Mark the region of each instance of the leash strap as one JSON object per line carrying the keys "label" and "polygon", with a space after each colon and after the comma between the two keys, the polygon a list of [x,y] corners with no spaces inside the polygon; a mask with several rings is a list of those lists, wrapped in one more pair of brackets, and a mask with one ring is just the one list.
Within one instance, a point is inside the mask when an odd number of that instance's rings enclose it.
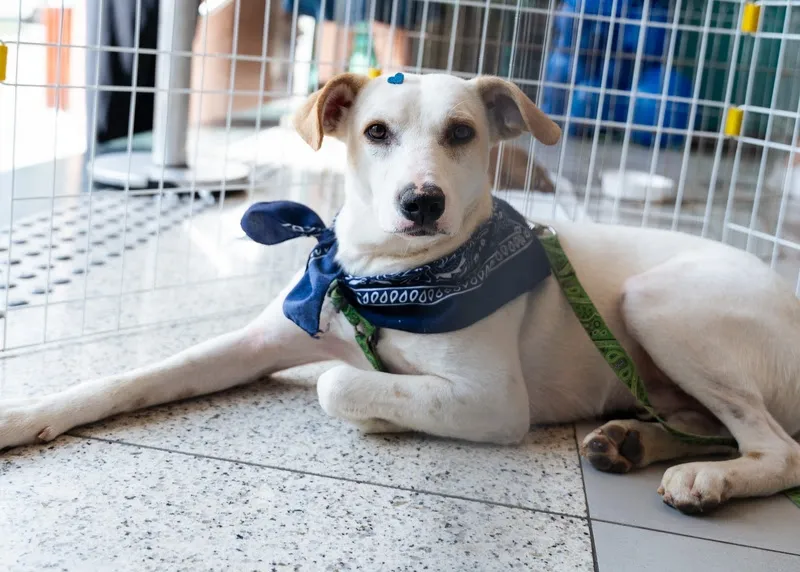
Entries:
{"label": "leash strap", "polygon": [[[533,226],[550,262],[553,273],[574,313],[595,346],[615,373],[619,380],[626,385],[640,405],[658,421],[667,432],[684,442],[701,445],[722,445],[738,448],[736,440],[728,437],[698,435],[681,431],[671,426],[656,413],[650,402],[642,379],[639,375],[631,358],[613,335],[581,284],[554,230],[549,227],[534,224]],[[800,487],[796,487],[783,492],[800,509]]]}
{"label": "leash strap", "polygon": [[682,441],[692,444],[705,445],[719,445],[737,447],[736,439],[727,437],[698,435],[681,431],[669,425],[655,410],[650,403],[644,383],[637,371],[632,359],[612,333],[580,282],[555,233],[551,228],[535,224],[534,229],[548,257],[553,273],[574,313],[589,337],[621,382],[628,388],[640,405],[662,425],[666,431]]}
{"label": "leash strap", "polygon": [[[729,437],[699,435],[681,431],[669,425],[655,410],[650,403],[644,383],[637,371],[632,359],[612,333],[580,282],[554,230],[546,226],[533,223],[532,227],[544,249],[554,276],[573,311],[592,342],[615,373],[617,377],[630,391],[639,404],[658,421],[666,431],[681,441],[699,445],[719,445],[738,448],[736,440]],[[379,330],[359,313],[342,294],[335,280],[328,292],[334,308],[341,313],[354,328],[356,341],[365,356],[376,371],[386,372],[385,367],[377,353],[376,347]],[[796,506],[800,507],[800,486],[783,492]]]}
{"label": "leash strap", "polygon": [[378,333],[378,329],[366,319],[360,315],[357,311],[348,301],[341,292],[337,281],[333,282],[328,292],[328,294],[335,309],[343,314],[347,320],[354,328],[356,341],[367,359],[376,371],[386,372],[386,369],[377,353],[376,348]]}

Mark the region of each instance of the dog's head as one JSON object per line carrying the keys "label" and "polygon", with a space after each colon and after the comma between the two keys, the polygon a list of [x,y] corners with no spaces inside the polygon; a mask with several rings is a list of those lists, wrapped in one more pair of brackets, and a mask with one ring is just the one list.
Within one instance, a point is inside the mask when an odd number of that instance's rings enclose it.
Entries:
{"label": "dog's head", "polygon": [[489,150],[498,141],[515,137],[527,130],[544,144],[553,145],[560,139],[561,130],[513,83],[494,77],[479,77],[468,81],[448,75],[405,75],[402,84],[391,83],[383,76],[373,80],[354,74],[342,74],[329,81],[324,88],[312,95],[295,117],[295,126],[302,137],[315,150],[319,149],[325,136],[333,136],[347,145],[346,200],[337,224],[341,244],[344,235],[357,233],[357,242],[372,251],[381,250],[384,254],[420,251],[472,231],[490,212]]}

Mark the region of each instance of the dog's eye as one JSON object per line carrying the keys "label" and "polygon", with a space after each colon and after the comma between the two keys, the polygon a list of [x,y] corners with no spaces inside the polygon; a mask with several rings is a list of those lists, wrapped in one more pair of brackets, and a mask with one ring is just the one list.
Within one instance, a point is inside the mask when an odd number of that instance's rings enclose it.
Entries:
{"label": "dog's eye", "polygon": [[463,144],[472,140],[475,135],[475,131],[471,126],[464,124],[457,124],[450,127],[448,137],[451,143],[456,144]]}
{"label": "dog's eye", "polygon": [[375,123],[366,128],[365,134],[368,138],[374,141],[384,141],[388,136],[388,131],[385,125],[380,123]]}

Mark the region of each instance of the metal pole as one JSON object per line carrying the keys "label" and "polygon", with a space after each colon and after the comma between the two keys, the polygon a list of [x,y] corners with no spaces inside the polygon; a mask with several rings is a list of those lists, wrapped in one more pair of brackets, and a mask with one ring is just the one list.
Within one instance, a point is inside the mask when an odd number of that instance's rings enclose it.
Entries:
{"label": "metal pole", "polygon": [[153,165],[179,168],[187,166],[186,145],[189,120],[189,108],[192,60],[190,55],[197,22],[197,0],[162,0],[159,16],[157,49],[155,109],[154,114],[152,159]]}

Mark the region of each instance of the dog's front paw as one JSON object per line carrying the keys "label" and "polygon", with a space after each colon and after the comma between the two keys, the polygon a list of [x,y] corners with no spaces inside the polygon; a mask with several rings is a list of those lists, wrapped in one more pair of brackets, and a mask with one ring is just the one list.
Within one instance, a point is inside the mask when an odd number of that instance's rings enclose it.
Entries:
{"label": "dog's front paw", "polygon": [[373,418],[363,421],[351,421],[362,434],[375,434],[398,433],[404,432],[408,431],[386,420],[382,419]]}
{"label": "dog's front paw", "polygon": [[373,426],[373,419],[364,409],[363,400],[359,399],[357,385],[352,382],[352,371],[349,366],[343,365],[332,368],[320,376],[317,383],[317,390],[320,407],[330,416],[346,420],[359,426],[363,426],[368,432]]}
{"label": "dog's front paw", "polygon": [[344,413],[343,407],[344,391],[342,379],[342,375],[346,372],[348,366],[337,366],[325,372],[318,378],[317,385],[317,392],[320,405],[324,412],[330,416],[335,417],[342,417]]}
{"label": "dog's front paw", "polygon": [[715,509],[728,500],[730,495],[730,484],[727,477],[727,471],[717,463],[709,462],[696,462],[683,464],[669,468],[664,474],[658,492],[665,503],[686,514],[707,513]]}
{"label": "dog's front paw", "polygon": [[321,375],[318,380],[317,387],[319,402],[323,410],[329,415],[346,421],[352,424],[361,432],[367,434],[401,432],[405,430],[386,420],[375,416],[375,412],[370,410],[370,398],[359,389],[360,385],[353,380],[353,373],[360,373],[347,366],[337,366]]}
{"label": "dog's front paw", "polygon": [[644,455],[644,449],[639,431],[625,426],[623,422],[616,422],[612,421],[595,430],[584,438],[581,447],[581,453],[597,469],[605,472],[626,473],[640,464]]}
{"label": "dog's front paw", "polygon": [[62,432],[55,425],[47,421],[47,417],[38,399],[17,399],[0,401],[0,450],[12,447],[51,440],[58,436]]}

